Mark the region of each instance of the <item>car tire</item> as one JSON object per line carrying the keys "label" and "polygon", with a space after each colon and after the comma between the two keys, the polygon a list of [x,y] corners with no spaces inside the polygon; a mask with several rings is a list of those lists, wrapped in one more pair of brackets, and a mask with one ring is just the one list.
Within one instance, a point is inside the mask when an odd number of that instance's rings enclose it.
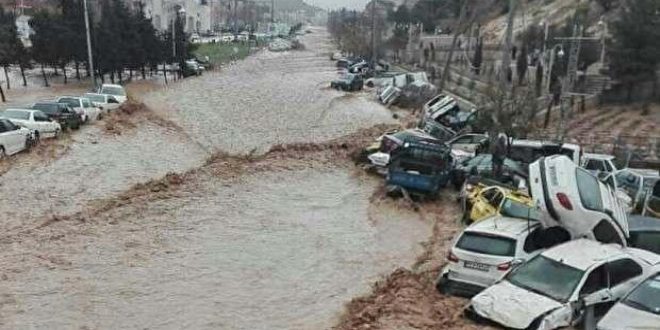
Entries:
{"label": "car tire", "polygon": [[40,135],[39,131],[35,131],[34,137],[34,141],[33,141],[32,145],[37,145],[40,141]]}
{"label": "car tire", "polygon": [[60,129],[56,129],[54,134],[54,138],[57,139],[59,139],[61,136],[61,131]]}

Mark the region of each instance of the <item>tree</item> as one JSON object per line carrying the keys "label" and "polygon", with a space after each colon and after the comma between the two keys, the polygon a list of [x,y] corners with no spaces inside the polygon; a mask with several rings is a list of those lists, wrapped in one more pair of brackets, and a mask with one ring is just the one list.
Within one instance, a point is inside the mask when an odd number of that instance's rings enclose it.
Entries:
{"label": "tree", "polygon": [[[14,16],[11,12],[5,12],[1,5],[0,7],[0,64],[3,68],[6,82],[7,89],[10,89],[10,83],[8,75],[8,66],[15,62],[20,41],[18,37]],[[5,100],[4,93],[2,91],[1,95],[3,103]]]}
{"label": "tree", "polygon": [[660,1],[654,0],[628,0],[623,4],[620,20],[614,23],[613,34],[613,42],[610,53],[611,65],[611,71],[614,77],[621,82],[626,89],[628,102],[632,100],[632,92],[638,84],[650,81],[654,82],[654,92],[655,90],[656,72],[660,58]]}
{"label": "tree", "polygon": [[518,76],[518,85],[523,85],[524,79],[525,79],[528,68],[528,54],[527,47],[528,46],[524,45],[521,48],[520,55],[519,53],[517,58],[516,65],[516,69]]}
{"label": "tree", "polygon": [[474,72],[476,75],[480,75],[482,63],[483,61],[483,38],[479,38],[477,41],[476,47],[472,64],[474,68]]}

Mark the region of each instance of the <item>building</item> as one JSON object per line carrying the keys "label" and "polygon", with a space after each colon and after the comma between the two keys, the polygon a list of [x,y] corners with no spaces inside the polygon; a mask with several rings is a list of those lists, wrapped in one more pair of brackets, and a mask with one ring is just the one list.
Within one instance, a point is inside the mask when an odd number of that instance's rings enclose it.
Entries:
{"label": "building", "polygon": [[132,3],[135,9],[141,2],[144,6],[144,10],[147,17],[152,19],[152,23],[156,29],[163,31],[170,28],[177,14],[185,16],[185,26],[184,28],[187,33],[206,33],[213,30],[211,19],[212,8],[209,0],[139,0]]}

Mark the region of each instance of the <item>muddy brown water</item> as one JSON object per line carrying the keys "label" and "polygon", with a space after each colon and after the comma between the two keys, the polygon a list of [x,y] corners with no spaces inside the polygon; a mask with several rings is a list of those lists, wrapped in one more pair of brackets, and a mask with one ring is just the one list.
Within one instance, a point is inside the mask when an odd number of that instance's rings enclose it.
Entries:
{"label": "muddy brown water", "polygon": [[329,328],[335,323],[343,305],[354,296],[368,292],[369,285],[383,275],[421,253],[421,243],[428,238],[430,224],[421,220],[412,212],[384,208],[374,209],[368,201],[379,182],[369,178],[357,178],[344,169],[311,168],[303,170],[287,170],[250,175],[231,182],[210,178],[180,198],[124,207],[113,211],[109,217],[118,219],[118,224],[86,227],[83,235],[38,244],[25,258],[29,269],[5,264],[6,276],[0,283],[0,291],[5,293],[0,310],[0,325],[7,328],[63,328],[182,329],[316,329]]}
{"label": "muddy brown water", "polygon": [[[319,329],[333,327],[350,298],[370,292],[370,284],[401,266],[409,266],[422,251],[422,243],[429,238],[431,224],[414,212],[370,203],[370,199],[382,182],[354,174],[351,166],[308,165],[303,169],[281,169],[244,175],[232,180],[200,176],[171,198],[143,203],[129,203],[81,223],[64,221],[39,230],[37,220],[51,213],[73,214],[99,199],[115,196],[133,185],[163,176],[166,172],[181,172],[201,166],[214,149],[233,153],[262,152],[279,143],[325,141],[377,123],[392,122],[391,113],[373,101],[368,93],[348,95],[324,87],[337,75],[328,57],[330,41],[325,31],[317,30],[305,37],[306,51],[273,54],[265,51],[218,73],[171,85],[168,89],[143,96],[143,100],[162,116],[182,127],[177,131],[147,121],[121,135],[103,134],[101,126],[89,126],[74,135],[66,151],[44,164],[33,161],[15,163],[0,179],[3,239],[0,243],[0,328],[69,329]],[[26,229],[32,229],[29,236],[6,237]]]}

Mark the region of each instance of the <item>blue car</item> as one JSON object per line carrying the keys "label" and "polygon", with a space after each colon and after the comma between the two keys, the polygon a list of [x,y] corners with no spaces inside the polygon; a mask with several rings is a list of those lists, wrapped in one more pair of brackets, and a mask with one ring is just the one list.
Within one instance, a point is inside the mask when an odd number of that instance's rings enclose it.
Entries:
{"label": "blue car", "polygon": [[437,195],[440,189],[446,186],[450,179],[450,173],[452,164],[452,160],[450,150],[447,146],[422,142],[416,143],[406,143],[393,154],[388,170],[387,179],[387,184],[390,191],[399,189],[403,189],[410,194],[415,195],[429,196],[432,197]]}

